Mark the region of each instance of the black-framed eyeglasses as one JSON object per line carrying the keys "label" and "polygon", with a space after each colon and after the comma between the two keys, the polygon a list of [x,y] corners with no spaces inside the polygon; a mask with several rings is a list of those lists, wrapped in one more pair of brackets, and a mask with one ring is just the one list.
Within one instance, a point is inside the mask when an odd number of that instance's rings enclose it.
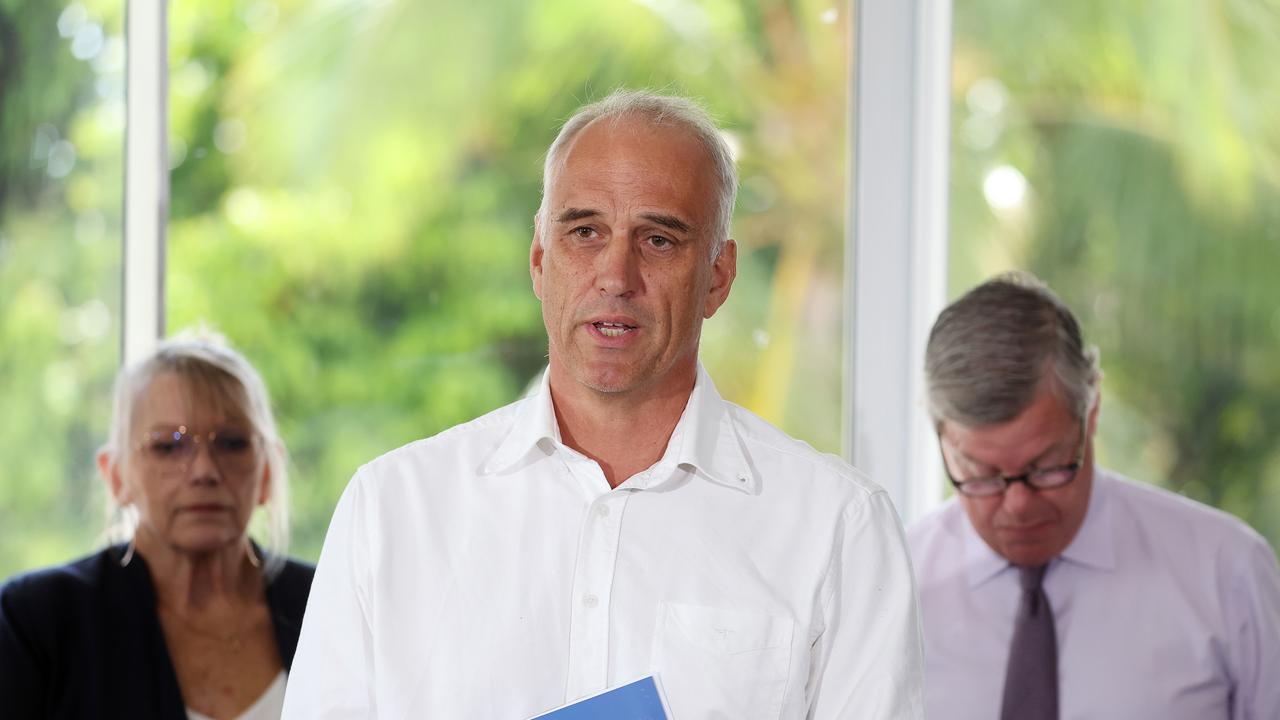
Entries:
{"label": "black-framed eyeglasses", "polygon": [[1003,493],[1012,483],[1023,482],[1030,488],[1037,490],[1053,489],[1067,485],[1074,480],[1083,464],[1087,425],[1082,418],[1077,452],[1073,461],[1065,465],[1031,470],[1022,474],[1009,476],[1001,475],[971,478],[958,480],[952,476],[942,444],[941,436],[939,436],[939,446],[943,467],[949,481],[958,492],[969,497],[988,497]]}

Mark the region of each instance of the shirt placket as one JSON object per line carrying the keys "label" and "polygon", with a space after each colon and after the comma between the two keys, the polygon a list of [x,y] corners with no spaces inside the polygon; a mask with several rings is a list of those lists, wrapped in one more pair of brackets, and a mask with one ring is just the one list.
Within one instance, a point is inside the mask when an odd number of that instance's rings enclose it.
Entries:
{"label": "shirt placket", "polygon": [[[605,690],[608,681],[609,615],[611,592],[616,568],[623,512],[631,491],[613,490],[599,495],[590,502],[581,522],[577,562],[572,587],[566,702]],[[572,469],[576,472],[595,472],[601,484],[606,482],[598,466],[594,462],[584,459]]]}

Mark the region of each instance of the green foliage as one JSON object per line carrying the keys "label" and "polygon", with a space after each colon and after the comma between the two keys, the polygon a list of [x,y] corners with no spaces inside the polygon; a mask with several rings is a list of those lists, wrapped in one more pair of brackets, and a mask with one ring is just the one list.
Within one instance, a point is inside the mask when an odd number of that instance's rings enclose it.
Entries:
{"label": "green foliage", "polygon": [[[953,175],[953,291],[958,294],[995,269],[1023,266],[1043,277],[1079,313],[1088,337],[1102,349],[1104,380],[1101,429],[1102,461],[1142,479],[1159,483],[1235,513],[1280,546],[1280,393],[1280,287],[1272,279],[1280,258],[1280,95],[1266,68],[1275,65],[1280,13],[1263,3],[1243,1],[1169,6],[1146,3],[967,3],[957,7]],[[985,174],[999,164],[1016,167],[1030,186],[1025,203],[1011,210],[995,210],[982,198]],[[1013,27],[1033,27],[1036,32],[1008,32]]]}
{"label": "green foliage", "polygon": [[[60,3],[0,1],[0,162],[0,399],[0,577],[22,568],[62,561],[90,550],[101,526],[102,489],[93,476],[93,456],[106,434],[112,380],[117,364],[123,133],[122,56],[106,39],[120,34],[119,3],[86,3],[82,15],[64,15]],[[93,65],[72,55],[78,49],[103,44]]]}
{"label": "green foliage", "polygon": [[[816,0],[585,3],[580,0],[340,3],[212,0],[169,4],[171,193],[166,304],[170,329],[211,322],[256,362],[271,389],[294,465],[295,551],[315,558],[335,499],[356,467],[380,453],[477,415],[520,396],[545,364],[545,338],[526,270],[543,153],[558,125],[579,104],[619,86],[654,87],[701,97],[722,121],[739,152],[742,185],[734,227],[741,248],[739,274],[730,302],[705,326],[703,356],[723,393],[827,451],[839,446],[847,21]],[[1280,543],[1280,455],[1272,441],[1280,424],[1280,290],[1268,275],[1280,262],[1280,87],[1269,81],[1280,33],[1275,9],[1249,0],[1168,6],[1141,3],[991,1],[956,4],[951,281],[955,293],[1005,266],[1026,266],[1043,276],[1079,311],[1107,369],[1100,454],[1109,465],[1225,507]],[[118,362],[123,134],[123,65],[110,62],[121,42],[123,3],[0,0],[0,331],[0,576],[90,551],[100,531],[101,484],[93,476],[93,451],[106,436],[111,378]],[[1022,205],[994,211],[981,189],[988,172],[1001,164],[1019,169],[1031,188]],[[99,23],[107,45],[89,61],[72,55],[76,29]],[[60,140],[71,144],[74,164],[48,152]]]}
{"label": "green foliage", "polygon": [[[701,97],[726,126],[739,150],[744,188],[735,226],[741,247],[739,279],[729,304],[705,327],[705,357],[723,392],[826,450],[839,447],[839,386],[847,28],[817,0],[695,3],[547,1],[338,3],[215,0],[169,4],[171,199],[166,284],[169,329],[209,322],[259,366],[270,389],[293,461],[294,550],[314,559],[334,504],[354,469],[378,454],[519,398],[545,365],[545,335],[527,269],[533,214],[539,203],[542,155],[559,125],[578,105],[620,86],[659,88]],[[76,472],[50,466],[44,495],[15,504],[19,518],[51,513],[51,532],[72,539],[0,559],[0,575],[91,547],[50,504],[89,485],[92,453],[84,447],[65,460]],[[66,348],[45,325],[32,321],[47,345],[29,357],[33,367],[43,367]],[[19,215],[45,221],[53,208],[6,201],[0,207],[6,229]],[[49,259],[23,234],[23,256],[45,257],[64,283],[72,247]],[[50,100],[74,121],[94,114],[67,95]],[[65,456],[43,441],[22,471]],[[46,541],[0,529],[8,548]],[[104,438],[107,409],[99,407],[87,439]],[[119,287],[99,280],[87,285],[113,302]],[[63,443],[65,424],[48,423],[43,431]],[[23,397],[19,409],[47,404],[43,397]],[[118,253],[95,272],[118,270]],[[29,386],[32,369],[14,378]],[[0,363],[17,354],[0,349]]]}

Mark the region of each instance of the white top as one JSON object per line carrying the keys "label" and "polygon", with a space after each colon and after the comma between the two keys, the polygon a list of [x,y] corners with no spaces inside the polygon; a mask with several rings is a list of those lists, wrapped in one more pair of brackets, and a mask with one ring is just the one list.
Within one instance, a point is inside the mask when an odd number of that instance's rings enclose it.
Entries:
{"label": "white top", "polygon": [[[1051,562],[1044,582],[1054,614],[1058,641],[1061,720],[1157,718],[1164,720],[1277,720],[1280,716],[1280,570],[1271,548],[1256,532],[1234,517],[1157,488],[1140,484],[1098,469],[1082,529],[1061,556]],[[977,535],[955,499],[911,526],[909,537],[916,565],[925,633],[928,714],[932,718],[988,720],[998,717],[1006,665],[1019,596],[1018,573]]]}
{"label": "white top", "polygon": [[[281,717],[285,694],[287,673],[282,669],[271,684],[255,702],[242,713],[236,716],[234,720],[277,720]],[[188,720],[215,720],[212,718],[188,708],[186,709]]]}
{"label": "white top", "polygon": [[700,367],[695,389],[660,461],[611,491],[598,464],[561,443],[545,376],[538,394],[386,455],[359,469],[338,503],[320,558],[289,683],[284,717],[301,719],[418,717],[519,720],[649,673],[659,673],[675,718],[920,718],[923,711],[921,649],[911,570],[899,521],[886,493],[834,456],[822,455],[720,397]]}

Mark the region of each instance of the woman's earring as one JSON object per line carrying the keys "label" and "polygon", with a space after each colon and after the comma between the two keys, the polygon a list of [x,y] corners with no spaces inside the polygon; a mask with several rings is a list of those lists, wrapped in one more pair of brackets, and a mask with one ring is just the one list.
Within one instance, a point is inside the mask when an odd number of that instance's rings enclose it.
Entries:
{"label": "woman's earring", "polygon": [[127,567],[131,562],[135,554],[136,542],[136,534],[135,536],[131,536],[125,552],[120,562],[121,567]]}

